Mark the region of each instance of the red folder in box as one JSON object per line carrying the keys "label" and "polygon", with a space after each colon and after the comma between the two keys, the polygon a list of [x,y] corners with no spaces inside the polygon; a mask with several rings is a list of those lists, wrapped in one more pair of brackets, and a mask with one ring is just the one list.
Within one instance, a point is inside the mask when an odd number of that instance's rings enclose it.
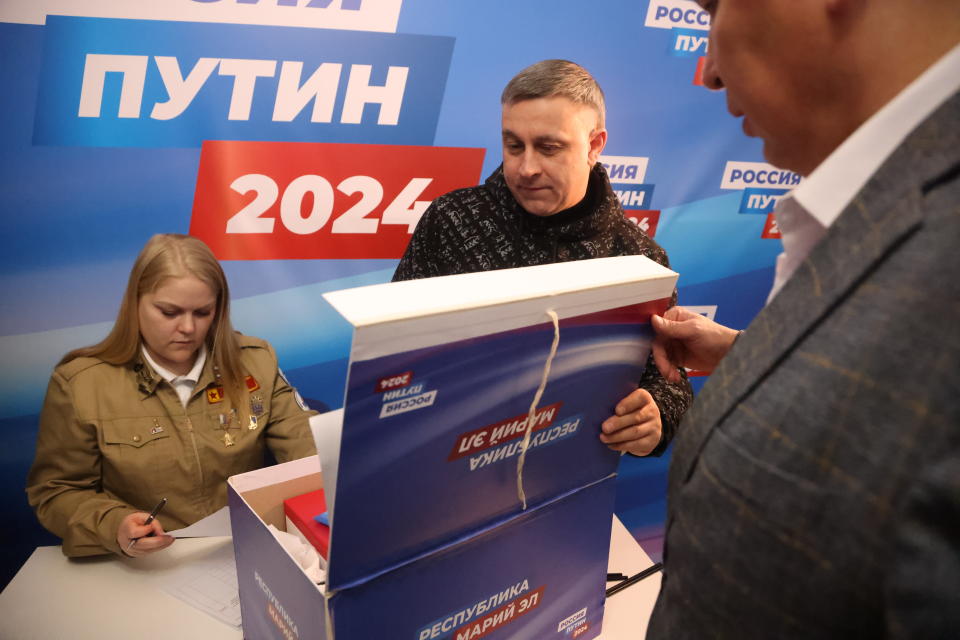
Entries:
{"label": "red folder in box", "polygon": [[317,522],[315,517],[327,511],[325,500],[324,491],[320,489],[288,499],[284,501],[284,511],[290,523],[297,528],[304,538],[316,548],[322,557],[326,560],[328,553],[330,530],[329,526]]}

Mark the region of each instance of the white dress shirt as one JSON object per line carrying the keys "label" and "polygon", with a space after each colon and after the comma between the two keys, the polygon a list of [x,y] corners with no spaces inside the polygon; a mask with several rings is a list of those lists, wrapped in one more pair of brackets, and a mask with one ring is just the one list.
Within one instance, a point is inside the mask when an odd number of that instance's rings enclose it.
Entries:
{"label": "white dress shirt", "polygon": [[186,407],[200,377],[207,355],[207,349],[204,343],[200,350],[195,363],[191,370],[186,374],[179,376],[157,364],[152,358],[145,347],[141,347],[144,357],[155,372],[171,385],[177,394],[183,406]]}
{"label": "white dress shirt", "polygon": [[881,165],[918,125],[960,88],[960,45],[957,45],[866,121],[842,143],[793,191],[780,200],[774,211],[785,251],[777,257],[774,284],[767,300],[768,304],[825,234],[827,230]]}

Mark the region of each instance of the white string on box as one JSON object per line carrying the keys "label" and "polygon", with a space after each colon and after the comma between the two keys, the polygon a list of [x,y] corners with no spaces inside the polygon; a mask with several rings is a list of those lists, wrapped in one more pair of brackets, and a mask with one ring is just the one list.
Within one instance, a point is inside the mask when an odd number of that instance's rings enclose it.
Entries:
{"label": "white string on box", "polygon": [[544,366],[541,380],[529,409],[525,425],[525,432],[517,465],[517,484],[518,496],[522,504],[522,509],[526,510],[527,506],[526,497],[523,485],[523,473],[527,451],[530,442],[535,413],[537,406],[540,401],[546,386],[553,360],[557,352],[559,341],[559,321],[557,313],[553,309],[548,309],[544,312],[549,316],[553,324],[554,335],[550,351]]}

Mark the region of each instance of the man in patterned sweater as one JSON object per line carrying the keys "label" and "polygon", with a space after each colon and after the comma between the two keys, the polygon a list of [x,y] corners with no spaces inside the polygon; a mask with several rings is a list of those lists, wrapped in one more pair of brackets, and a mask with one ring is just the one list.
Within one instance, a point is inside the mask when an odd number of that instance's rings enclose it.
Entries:
{"label": "man in patterned sweater", "polygon": [[[509,82],[502,95],[503,164],[480,186],[457,190],[435,199],[422,217],[394,275],[394,281],[613,256],[642,254],[668,267],[667,253],[623,215],[623,210],[598,159],[607,139],[603,93],[593,77],[579,65],[563,60],[544,60],[523,70]],[[683,375],[677,384],[665,380],[650,360],[637,390],[619,402],[613,415],[602,423],[600,439],[612,449],[638,455],[659,455],[666,448],[693,396],[689,383]]]}

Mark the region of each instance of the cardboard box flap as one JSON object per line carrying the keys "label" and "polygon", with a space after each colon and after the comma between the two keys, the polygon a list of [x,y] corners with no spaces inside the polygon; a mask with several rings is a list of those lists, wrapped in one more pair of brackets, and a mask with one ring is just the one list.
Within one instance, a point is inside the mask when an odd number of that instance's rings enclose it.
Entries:
{"label": "cardboard box flap", "polygon": [[270,523],[282,530],[284,525],[283,500],[322,487],[323,479],[319,472],[316,456],[232,476],[228,480],[228,496],[245,637],[258,638],[309,637],[300,635],[299,626],[321,630],[327,627],[323,588],[313,584],[287,550],[278,543],[268,527]]}
{"label": "cardboard box flap", "polygon": [[[385,566],[352,582],[338,585],[338,590],[348,590],[378,579],[387,574],[396,571],[425,559],[456,550],[458,546],[491,534],[502,528],[505,524],[514,520],[538,518],[537,512],[546,512],[558,503],[568,500],[577,493],[588,490],[603,483],[615,480],[616,474],[612,472],[609,476],[590,483],[582,487],[578,487],[556,496],[546,501],[530,507],[519,515],[512,514],[492,522],[486,523],[477,529],[466,531],[457,537],[423,551],[417,555],[401,559],[393,565]],[[325,592],[332,596],[336,593],[331,588]],[[605,524],[607,520],[599,520]],[[606,553],[608,549],[601,549]]]}
{"label": "cardboard box flap", "polygon": [[351,352],[351,361],[364,360],[516,329],[544,322],[544,309],[552,308],[561,319],[619,307],[629,300],[652,300],[671,297],[677,278],[676,273],[642,255],[606,258],[447,276],[367,286],[325,293],[324,297],[355,329]]}
{"label": "cardboard box flap", "polygon": [[[614,405],[637,386],[646,364],[652,333],[649,316],[666,310],[677,275],[640,255],[404,282],[328,294],[328,299],[355,325],[335,485],[326,484],[327,497],[336,504],[332,522],[328,580],[331,589],[358,582],[460,536],[522,511],[517,491],[519,453],[530,406],[542,377],[556,332],[547,310],[558,314],[559,343],[533,423],[533,433],[522,476],[529,507],[614,474],[620,456],[598,441],[599,424],[613,412]],[[421,300],[421,316],[414,301]]]}
{"label": "cardboard box flap", "polygon": [[419,560],[363,584],[336,593],[332,597],[337,638],[401,638],[413,640],[455,640],[459,638],[484,638],[488,640],[564,640],[596,637],[601,630],[614,484],[612,478],[576,491],[545,507],[517,517],[509,522],[439,549]]}

